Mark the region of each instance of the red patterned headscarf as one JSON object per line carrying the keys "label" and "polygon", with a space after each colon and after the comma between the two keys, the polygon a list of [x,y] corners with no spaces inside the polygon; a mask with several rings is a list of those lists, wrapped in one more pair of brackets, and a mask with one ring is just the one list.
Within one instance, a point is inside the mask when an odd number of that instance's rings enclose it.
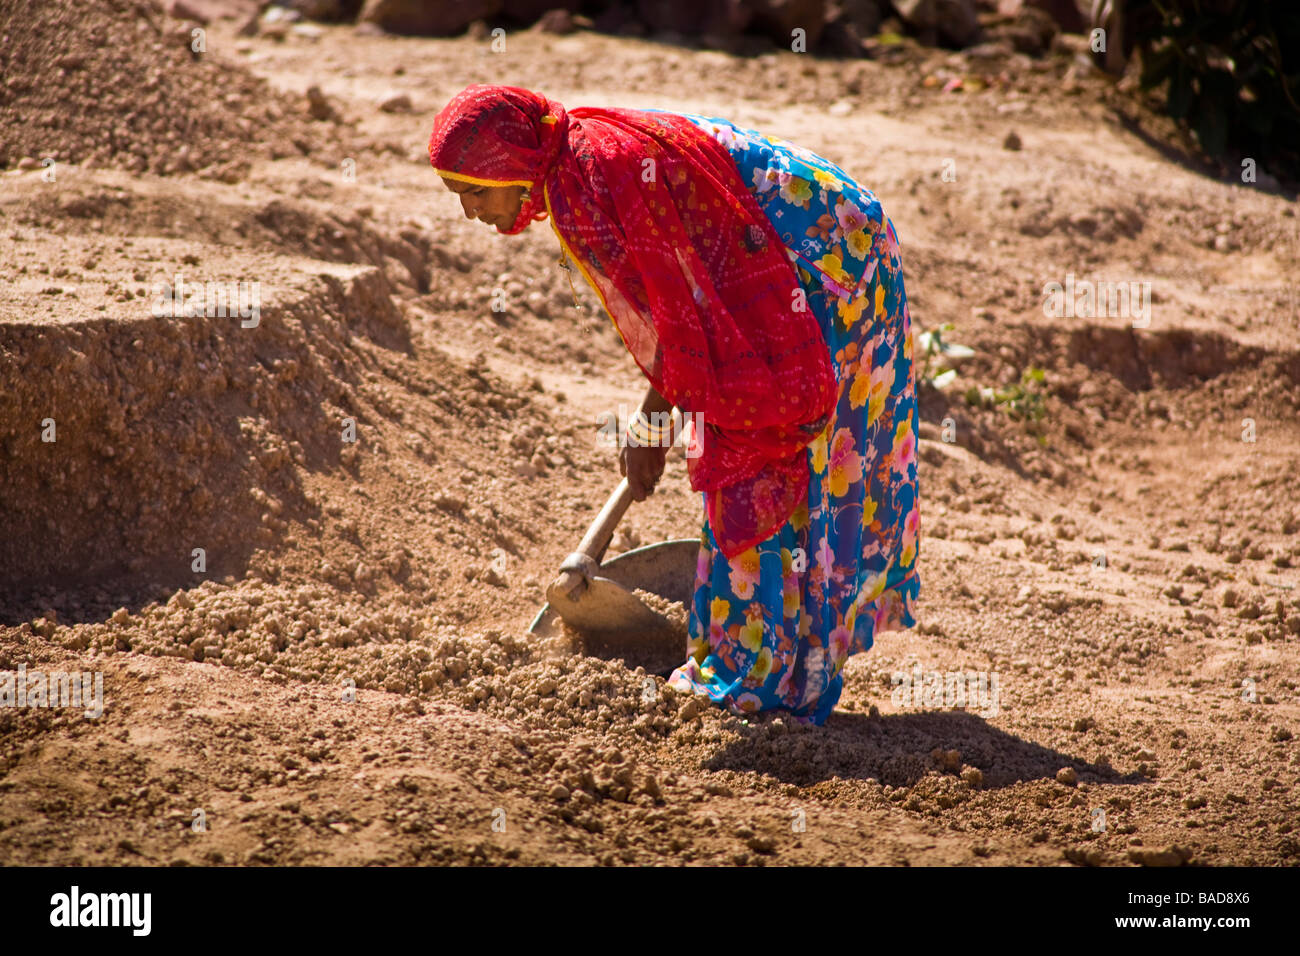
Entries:
{"label": "red patterned headscarf", "polygon": [[730,558],[773,535],[806,500],[809,477],[806,448],[825,428],[836,403],[837,384],[817,319],[809,307],[779,235],[751,195],[726,149],[689,121],[673,114],[617,109],[566,109],[541,95],[516,87],[475,85],[459,93],[436,117],[429,147],[431,163],[441,176],[480,185],[525,185],[531,190],[508,234],[549,216],[563,247],[597,291],[630,353],[657,391],[685,413],[702,416],[699,456],[687,458],[691,488],[706,493],[709,521],[719,548]]}

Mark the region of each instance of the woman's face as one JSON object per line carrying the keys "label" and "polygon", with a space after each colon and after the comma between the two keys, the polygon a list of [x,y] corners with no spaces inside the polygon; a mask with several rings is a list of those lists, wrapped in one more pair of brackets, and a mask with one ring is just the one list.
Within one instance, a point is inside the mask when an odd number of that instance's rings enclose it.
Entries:
{"label": "woman's face", "polygon": [[451,191],[459,196],[466,218],[479,220],[503,230],[509,229],[518,217],[522,202],[523,186],[485,186],[444,178],[443,181]]}

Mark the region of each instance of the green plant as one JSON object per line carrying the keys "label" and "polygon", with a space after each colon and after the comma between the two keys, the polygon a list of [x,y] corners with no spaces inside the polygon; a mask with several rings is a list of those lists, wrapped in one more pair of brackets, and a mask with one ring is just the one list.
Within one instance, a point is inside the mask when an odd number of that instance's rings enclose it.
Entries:
{"label": "green plant", "polygon": [[975,352],[968,347],[953,343],[943,341],[942,334],[955,328],[952,323],[945,323],[937,329],[924,331],[917,336],[917,342],[922,358],[922,368],[920,380],[929,384],[936,389],[941,389],[952,381],[957,374],[955,369],[948,367],[947,363],[974,356]]}
{"label": "green plant", "polygon": [[1147,89],[1167,85],[1166,108],[1170,116],[1190,126],[1206,153],[1220,160],[1231,150],[1278,171],[1300,171],[1300,8],[1291,0],[1144,0],[1131,4],[1126,14],[1134,32],[1134,44],[1143,51],[1142,86]]}
{"label": "green plant", "polygon": [[[1047,411],[1046,405],[1045,370],[1031,366],[1023,371],[1019,382],[1000,388],[971,386],[963,396],[970,406],[988,408],[1001,408],[1013,419],[1029,423],[1031,432],[1037,432],[1033,425],[1046,417]],[[1040,433],[1039,440],[1041,444],[1047,444],[1045,439]]]}

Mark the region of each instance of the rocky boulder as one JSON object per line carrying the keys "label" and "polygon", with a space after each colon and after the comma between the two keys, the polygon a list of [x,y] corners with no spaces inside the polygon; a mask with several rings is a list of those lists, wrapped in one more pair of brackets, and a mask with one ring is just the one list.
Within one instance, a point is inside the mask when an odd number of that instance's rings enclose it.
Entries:
{"label": "rocky boulder", "polygon": [[243,22],[257,13],[262,4],[260,0],[160,0],[159,6],[168,15],[178,19],[194,21],[204,25],[220,19],[231,19]]}
{"label": "rocky boulder", "polygon": [[504,0],[367,0],[359,16],[359,23],[372,25],[390,33],[426,36],[446,36],[460,34],[472,21],[494,17],[501,12]]}
{"label": "rocky boulder", "polygon": [[500,11],[503,16],[514,22],[530,24],[540,19],[551,10],[562,10],[572,13],[578,12],[582,5],[581,0],[503,0]]}
{"label": "rocky boulder", "polygon": [[769,36],[777,44],[788,48],[792,42],[794,29],[804,29],[807,50],[819,41],[826,22],[827,6],[825,0],[754,0],[749,5],[754,13],[750,28]]}
{"label": "rocky boulder", "polygon": [[[1086,33],[1087,18],[1081,10],[1080,5],[1076,0],[997,0],[996,12],[1005,17],[1017,18],[1025,7],[1038,9],[1050,16],[1060,31],[1071,33]],[[1085,0],[1083,7],[1090,6]]]}
{"label": "rocky boulder", "polygon": [[936,36],[955,46],[965,46],[975,42],[980,33],[975,0],[892,0],[893,6],[898,15],[909,28],[921,35],[923,40],[931,36]]}
{"label": "rocky boulder", "polygon": [[638,0],[636,10],[639,17],[652,32],[669,33],[685,36],[706,34],[716,36],[727,36],[741,33],[749,26],[752,15],[752,4],[739,0]]}
{"label": "rocky boulder", "polygon": [[888,7],[888,0],[829,0],[826,11],[826,23],[821,40],[822,50],[832,55],[843,56],[863,56],[863,42],[877,33],[883,17],[882,6]]}

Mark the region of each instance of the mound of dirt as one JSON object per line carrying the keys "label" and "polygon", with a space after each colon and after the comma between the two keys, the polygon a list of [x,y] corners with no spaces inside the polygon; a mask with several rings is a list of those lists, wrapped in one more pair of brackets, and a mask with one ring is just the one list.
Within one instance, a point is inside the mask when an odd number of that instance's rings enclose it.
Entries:
{"label": "mound of dirt", "polygon": [[169,173],[199,171],[218,178],[232,178],[247,167],[250,155],[282,155],[288,143],[305,155],[311,151],[313,137],[308,120],[288,97],[272,92],[267,83],[217,55],[199,24],[172,20],[144,0],[14,0],[6,3],[0,49],[0,127],[6,131],[0,150],[0,167],[39,163],[48,157],[58,162],[106,164],[137,172]]}
{"label": "mound of dirt", "polygon": [[14,464],[7,471],[7,492],[0,512],[9,529],[0,548],[0,577],[9,592],[51,577],[62,586],[111,573],[156,571],[162,580],[177,581],[175,570],[194,564],[189,555],[201,547],[203,572],[228,573],[241,565],[250,548],[283,527],[283,511],[306,514],[317,510],[306,502],[295,466],[321,467],[327,459],[336,463],[348,447],[335,439],[348,416],[367,421],[350,392],[362,374],[353,340],[357,332],[382,339],[402,335],[404,327],[380,274],[367,270],[342,270],[317,293],[269,305],[254,330],[233,317],[154,318],[47,326],[0,323],[0,376],[9,398],[0,428],[0,445]]}

